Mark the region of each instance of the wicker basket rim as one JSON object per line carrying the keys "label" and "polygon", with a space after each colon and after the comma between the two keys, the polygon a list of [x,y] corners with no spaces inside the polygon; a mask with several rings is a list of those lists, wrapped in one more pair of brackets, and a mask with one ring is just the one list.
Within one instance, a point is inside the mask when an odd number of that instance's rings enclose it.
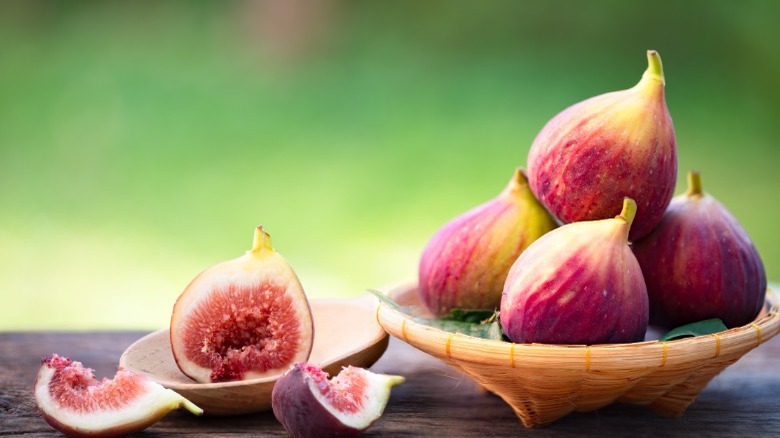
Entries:
{"label": "wicker basket rim", "polygon": [[[594,352],[621,349],[641,349],[645,347],[652,347],[653,351],[661,344],[674,345],[682,348],[687,344],[697,343],[703,338],[709,336],[717,336],[720,343],[729,341],[738,337],[746,331],[754,331],[761,344],[762,333],[770,336],[762,336],[767,339],[777,333],[771,332],[772,324],[777,325],[780,320],[780,306],[774,292],[768,288],[765,297],[765,302],[762,310],[754,321],[742,326],[705,336],[689,337],[667,341],[650,340],[631,343],[599,344],[588,345],[584,344],[571,344],[513,343],[508,341],[484,339],[460,333],[450,332],[416,322],[414,318],[388,306],[381,302],[377,309],[377,320],[383,325],[378,315],[379,309],[384,309],[405,320],[404,325],[411,325],[433,336],[451,339],[457,337],[460,345],[470,345],[476,348],[483,347],[505,347],[509,345],[514,349],[543,349],[549,351],[557,351],[587,350],[592,353]],[[405,285],[405,287],[412,287],[412,285]],[[408,343],[407,339],[403,340]]]}

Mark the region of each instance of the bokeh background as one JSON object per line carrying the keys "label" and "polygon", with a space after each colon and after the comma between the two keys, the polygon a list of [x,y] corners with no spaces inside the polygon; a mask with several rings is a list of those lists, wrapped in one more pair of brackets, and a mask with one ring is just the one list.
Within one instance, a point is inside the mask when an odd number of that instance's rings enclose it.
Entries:
{"label": "bokeh background", "polygon": [[213,263],[241,255],[250,245],[254,225],[265,224],[278,250],[292,263],[310,297],[352,297],[367,289],[415,279],[419,254],[432,233],[447,220],[498,193],[516,168],[525,164],[528,147],[543,124],[560,110],[587,97],[633,86],[646,68],[645,49],[656,49],[662,54],[667,80],[667,100],[678,137],[681,193],[688,168],[700,169],[706,189],[728,206],[754,238],[771,280],[780,280],[780,239],[777,232],[780,180],[780,1],[533,2],[409,1],[56,2],[27,0],[0,5],[0,330],[28,329],[159,328],[167,325],[174,300],[194,275]]}

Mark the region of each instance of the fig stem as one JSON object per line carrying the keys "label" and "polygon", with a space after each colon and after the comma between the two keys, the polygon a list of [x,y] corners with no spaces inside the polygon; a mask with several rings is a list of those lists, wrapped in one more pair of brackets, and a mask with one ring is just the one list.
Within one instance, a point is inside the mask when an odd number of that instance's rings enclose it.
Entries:
{"label": "fig stem", "polygon": [[514,192],[520,189],[520,188],[528,186],[528,181],[526,173],[524,169],[518,167],[516,168],[512,177],[506,187],[504,192],[509,193]]}
{"label": "fig stem", "polygon": [[628,197],[624,197],[623,206],[621,213],[615,219],[622,219],[628,224],[629,228],[632,224],[636,214],[637,208],[636,202],[632,198]]}
{"label": "fig stem", "polygon": [[269,234],[263,229],[262,225],[258,225],[255,230],[252,249],[247,252],[251,253],[256,254],[264,250],[273,250],[271,243],[271,238]]}
{"label": "fig stem", "polygon": [[514,172],[513,179],[512,179],[516,184],[521,185],[527,185],[528,183],[527,175],[525,169],[519,167],[517,168],[516,168]]}
{"label": "fig stem", "polygon": [[701,196],[703,193],[700,172],[695,170],[691,170],[688,174],[688,187],[686,192],[687,196]]}
{"label": "fig stem", "polygon": [[389,387],[392,387],[397,386],[405,382],[405,378],[403,376],[391,375],[386,376],[388,377],[387,382]]}
{"label": "fig stem", "polygon": [[199,407],[192,402],[185,398],[182,398],[181,405],[183,407],[188,411],[195,415],[199,416],[203,414],[203,409]]}
{"label": "fig stem", "polygon": [[647,52],[648,66],[642,77],[640,84],[647,81],[658,81],[665,86],[665,78],[661,58],[657,51],[653,50],[648,50]]}

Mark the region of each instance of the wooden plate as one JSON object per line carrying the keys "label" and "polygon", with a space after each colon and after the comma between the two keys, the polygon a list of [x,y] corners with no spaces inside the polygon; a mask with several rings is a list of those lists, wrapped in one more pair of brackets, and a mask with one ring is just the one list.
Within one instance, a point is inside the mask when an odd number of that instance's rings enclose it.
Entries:
{"label": "wooden plate", "polygon": [[[215,383],[198,383],[186,376],[180,371],[173,358],[168,329],[162,329],[140,339],[127,348],[120,358],[119,366],[148,376],[165,387],[174,390],[203,409],[206,415],[234,415],[271,409],[271,390],[279,376],[244,381]],[[376,320],[377,301],[372,297],[350,300],[310,300],[314,323],[314,345],[309,361],[319,365],[331,375],[335,375],[346,365],[369,367],[385,352],[388,341],[387,334]]]}

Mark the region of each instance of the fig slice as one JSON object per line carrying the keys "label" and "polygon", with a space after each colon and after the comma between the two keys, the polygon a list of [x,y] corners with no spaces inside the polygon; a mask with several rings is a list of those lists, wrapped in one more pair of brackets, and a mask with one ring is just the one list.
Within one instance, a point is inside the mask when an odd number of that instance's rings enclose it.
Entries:
{"label": "fig slice", "polygon": [[171,319],[170,334],[173,356],[182,372],[198,382],[221,382],[252,379],[280,375],[294,363],[307,360],[311,352],[313,341],[313,322],[309,304],[299,279],[287,261],[272,248],[270,235],[259,225],[255,231],[253,247],[242,256],[210,267],[193,279],[176,301]]}
{"label": "fig slice", "polygon": [[191,402],[175,392],[162,386],[142,375],[129,370],[120,369],[113,379],[104,378],[101,382],[97,380],[92,369],[86,368],[79,362],[53,354],[43,360],[37,376],[34,389],[36,402],[45,420],[54,428],[67,435],[77,437],[110,437],[121,436],[140,431],[151,425],[171,411],[182,407],[196,415],[201,415],[203,411]]}
{"label": "fig slice", "polygon": [[334,378],[328,381],[328,374],[315,365],[308,363],[298,362],[287,373],[276,382],[272,395],[272,407],[275,416],[293,437],[338,437],[358,435],[380,418],[390,397],[391,388],[404,382],[404,377],[373,373],[362,368],[350,366],[346,367]]}

